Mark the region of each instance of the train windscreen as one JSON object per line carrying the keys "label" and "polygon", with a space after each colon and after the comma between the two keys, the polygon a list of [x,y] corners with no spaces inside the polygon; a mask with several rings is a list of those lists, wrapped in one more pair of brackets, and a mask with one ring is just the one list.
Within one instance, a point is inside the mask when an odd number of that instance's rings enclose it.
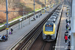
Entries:
{"label": "train windscreen", "polygon": [[45,27],[45,31],[53,31],[53,24],[46,24]]}

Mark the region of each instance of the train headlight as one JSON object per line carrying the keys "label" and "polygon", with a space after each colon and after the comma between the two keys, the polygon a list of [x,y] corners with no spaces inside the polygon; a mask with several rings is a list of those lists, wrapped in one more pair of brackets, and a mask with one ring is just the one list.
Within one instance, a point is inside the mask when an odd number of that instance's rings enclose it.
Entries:
{"label": "train headlight", "polygon": [[51,34],[52,37],[54,34]]}
{"label": "train headlight", "polygon": [[52,37],[52,39],[55,39],[55,34],[53,34]]}

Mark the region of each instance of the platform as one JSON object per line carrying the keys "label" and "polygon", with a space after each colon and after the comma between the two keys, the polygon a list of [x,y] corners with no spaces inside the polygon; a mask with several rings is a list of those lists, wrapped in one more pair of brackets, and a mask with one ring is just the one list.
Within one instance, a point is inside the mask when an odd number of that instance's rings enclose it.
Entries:
{"label": "platform", "polygon": [[[35,19],[37,20],[33,21],[32,22],[33,18],[32,20],[33,16],[25,20],[24,21],[17,24],[13,26],[12,27],[14,31],[13,30],[13,34],[9,35],[8,36],[8,40],[4,42],[0,42],[0,50],[11,50],[12,47],[16,45],[14,44],[16,44],[28,33],[41,21],[50,13],[44,13],[46,14],[41,14],[43,15]],[[1,32],[0,31],[0,35],[2,35],[6,34],[6,30],[5,30]],[[48,11],[51,12],[53,10],[51,9]],[[38,12],[37,16],[39,14]],[[10,31],[10,30],[9,29],[9,31]]]}
{"label": "platform", "polygon": [[64,35],[66,31],[66,19],[70,18],[68,17],[66,17],[66,9],[67,8],[63,7],[63,11],[60,24],[58,35],[56,43],[55,50],[67,50],[68,46],[68,42],[66,45],[65,42]]}

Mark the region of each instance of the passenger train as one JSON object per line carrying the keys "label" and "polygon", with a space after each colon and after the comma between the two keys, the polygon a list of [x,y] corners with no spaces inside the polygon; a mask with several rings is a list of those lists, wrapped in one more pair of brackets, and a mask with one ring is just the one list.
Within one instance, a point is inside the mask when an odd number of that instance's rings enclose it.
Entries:
{"label": "passenger train", "polygon": [[[55,11],[52,15],[43,26],[42,37],[44,41],[55,41],[56,39],[56,38],[58,27],[60,20],[60,14],[62,13]],[[60,11],[60,10],[59,9],[59,11]]]}

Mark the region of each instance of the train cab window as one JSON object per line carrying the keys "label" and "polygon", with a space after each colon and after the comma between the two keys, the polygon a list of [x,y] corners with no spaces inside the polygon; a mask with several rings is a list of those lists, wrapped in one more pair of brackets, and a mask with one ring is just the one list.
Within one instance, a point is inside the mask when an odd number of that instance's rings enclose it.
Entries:
{"label": "train cab window", "polygon": [[53,24],[46,24],[45,27],[45,31],[53,31]]}

